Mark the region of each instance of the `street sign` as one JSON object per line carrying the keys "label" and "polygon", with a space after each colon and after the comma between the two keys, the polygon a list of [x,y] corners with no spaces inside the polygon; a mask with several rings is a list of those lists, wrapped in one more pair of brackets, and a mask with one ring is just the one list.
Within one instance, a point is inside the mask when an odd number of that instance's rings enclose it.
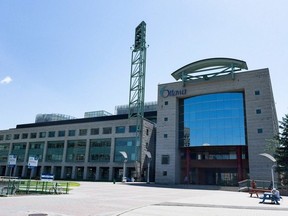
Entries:
{"label": "street sign", "polygon": [[17,160],[17,156],[15,155],[9,155],[8,158],[8,166],[11,167],[16,166]]}
{"label": "street sign", "polygon": [[52,174],[46,173],[48,174],[42,173],[41,176],[41,181],[53,181],[54,179],[54,175]]}
{"label": "street sign", "polygon": [[28,167],[31,168],[37,167],[38,165],[38,158],[36,157],[29,157],[28,163]]}

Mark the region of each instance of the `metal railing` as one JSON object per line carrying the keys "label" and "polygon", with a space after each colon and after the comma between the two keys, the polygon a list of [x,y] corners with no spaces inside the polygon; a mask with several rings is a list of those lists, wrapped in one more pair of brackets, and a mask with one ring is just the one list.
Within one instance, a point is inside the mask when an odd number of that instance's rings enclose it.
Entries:
{"label": "metal railing", "polygon": [[[253,180],[249,179],[248,179],[238,182],[239,189],[237,190],[244,192],[248,192],[251,187],[251,181]],[[256,184],[256,187],[259,189],[272,189],[271,186],[272,188],[271,184],[271,181],[261,180],[254,180]],[[277,185],[277,182],[275,182],[275,185]]]}
{"label": "metal railing", "polygon": [[[249,192],[249,191],[251,187],[251,179],[248,179],[238,182],[238,187],[239,185],[238,191],[243,192]],[[256,184],[257,189],[265,189],[269,190],[272,189],[272,185],[271,181],[261,180],[254,180]],[[277,183],[279,182],[274,182],[274,187],[278,189],[279,190],[281,195],[288,196],[288,185],[284,186],[280,184]]]}
{"label": "metal railing", "polygon": [[2,178],[0,181],[0,195],[3,196],[8,196],[20,194],[68,194],[70,189],[69,188],[69,182],[57,181],[50,181],[32,180],[12,179]]}

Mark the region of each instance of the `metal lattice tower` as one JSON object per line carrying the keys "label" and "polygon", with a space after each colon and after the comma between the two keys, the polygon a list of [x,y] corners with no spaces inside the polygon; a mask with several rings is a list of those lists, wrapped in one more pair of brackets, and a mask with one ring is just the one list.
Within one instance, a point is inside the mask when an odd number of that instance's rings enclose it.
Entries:
{"label": "metal lattice tower", "polygon": [[131,67],[130,85],[129,100],[129,118],[136,118],[136,152],[135,150],[136,158],[136,166],[135,164],[137,176],[140,176],[140,168],[141,156],[142,136],[142,132],[144,113],[144,106],[145,84],[146,60],[146,24],[143,20],[135,29],[135,40],[134,45],[132,50]]}

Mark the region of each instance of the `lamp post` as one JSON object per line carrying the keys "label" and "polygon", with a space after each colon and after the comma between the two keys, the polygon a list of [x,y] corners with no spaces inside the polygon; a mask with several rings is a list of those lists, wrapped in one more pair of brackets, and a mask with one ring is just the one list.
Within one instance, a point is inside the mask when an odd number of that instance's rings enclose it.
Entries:
{"label": "lamp post", "polygon": [[146,155],[148,159],[147,170],[147,184],[150,184],[150,163],[152,159],[151,153],[148,151],[147,150]]}
{"label": "lamp post", "polygon": [[[269,159],[274,163],[276,163],[276,159],[271,155],[266,153],[261,153],[260,155],[265,157]],[[275,164],[273,164],[271,168],[272,183],[272,188],[275,188],[274,179],[274,167],[278,166]]]}
{"label": "lamp post", "polygon": [[273,165],[272,165],[271,169],[272,183],[272,188],[275,188],[274,179],[274,167],[278,166],[275,164]]}
{"label": "lamp post", "polygon": [[127,153],[123,151],[119,151],[120,154],[124,157],[123,166],[123,173],[122,182],[126,182],[126,164],[128,157],[127,158]]}

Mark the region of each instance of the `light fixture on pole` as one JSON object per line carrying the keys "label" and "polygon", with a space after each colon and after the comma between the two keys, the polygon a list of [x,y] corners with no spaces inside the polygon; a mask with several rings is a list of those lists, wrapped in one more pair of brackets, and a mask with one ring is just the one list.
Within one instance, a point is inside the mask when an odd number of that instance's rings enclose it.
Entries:
{"label": "light fixture on pole", "polygon": [[[258,154],[265,157],[269,159],[274,163],[276,163],[276,159],[271,155],[266,153],[260,153],[262,154]],[[274,179],[274,167],[278,166],[275,164],[273,164],[271,168],[272,183],[272,188],[275,188]]]}
{"label": "light fixture on pole", "polygon": [[151,183],[150,182],[150,163],[152,159],[151,153],[148,151],[147,150],[146,155],[148,159],[147,166],[148,166],[147,169],[147,184]]}
{"label": "light fixture on pole", "polygon": [[127,153],[123,151],[119,151],[120,154],[124,157],[123,166],[123,173],[122,182],[126,182],[126,163],[128,158]]}

